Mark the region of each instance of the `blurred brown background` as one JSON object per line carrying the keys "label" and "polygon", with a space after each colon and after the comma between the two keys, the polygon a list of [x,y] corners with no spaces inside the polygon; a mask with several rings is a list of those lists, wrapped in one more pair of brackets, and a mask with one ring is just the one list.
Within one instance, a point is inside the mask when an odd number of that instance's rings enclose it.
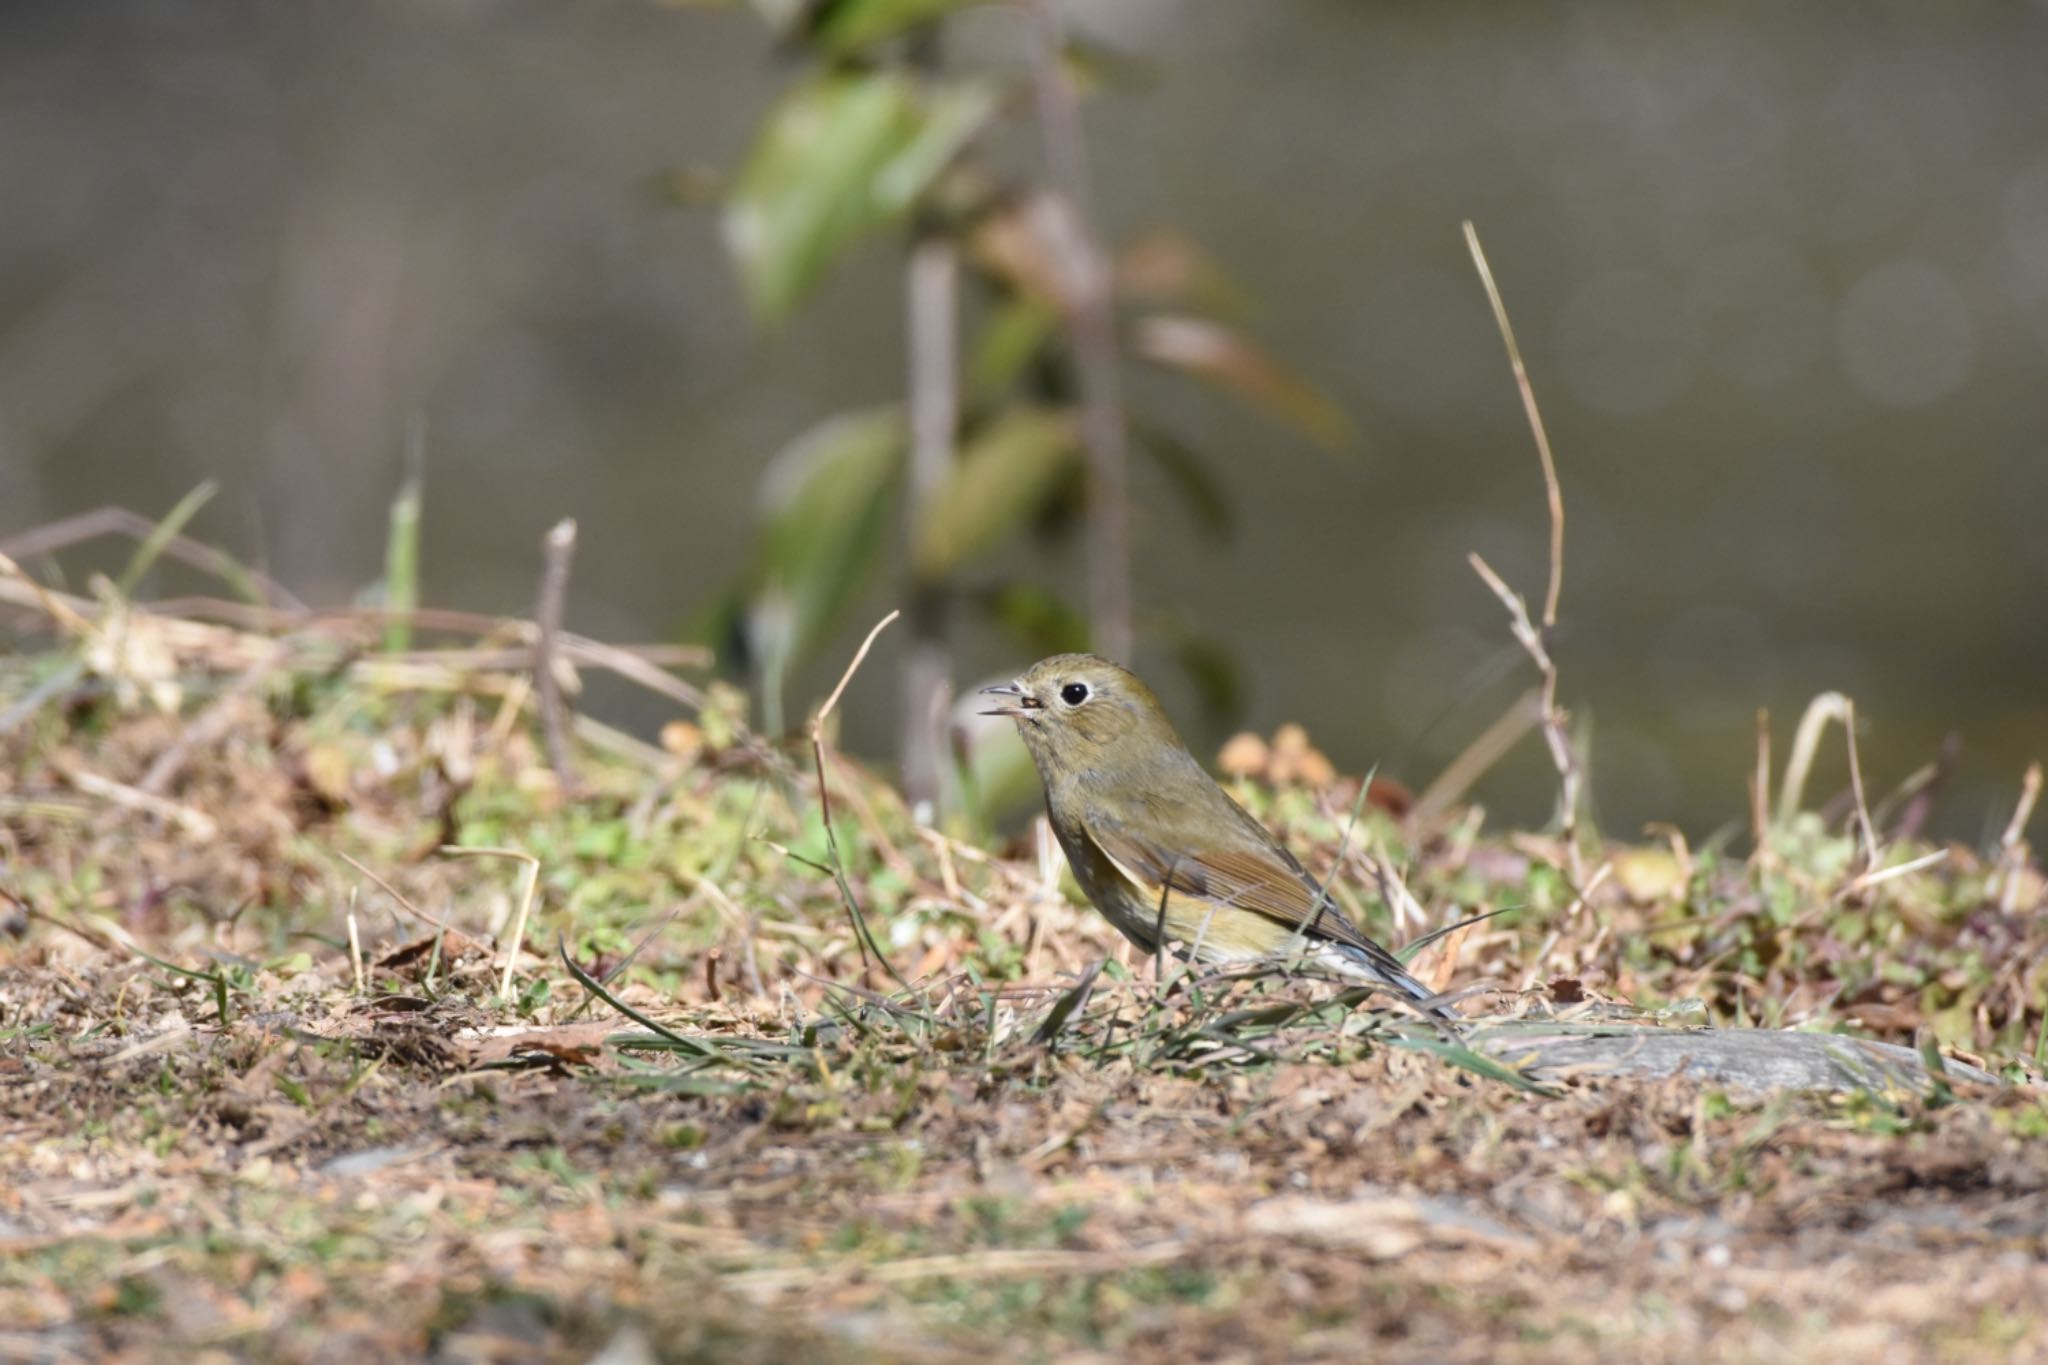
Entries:
{"label": "blurred brown background", "polygon": [[[1798,708],[1827,687],[1858,699],[1869,783],[1882,792],[1959,730],[1965,747],[1936,826],[1975,839],[2003,822],[2024,763],[2048,749],[2048,10],[2038,4],[1724,6],[1104,0],[1074,11],[1089,32],[1150,67],[1150,81],[1089,105],[1098,206],[1112,237],[1167,224],[1201,244],[1257,303],[1254,331],[1349,407],[1368,444],[1356,460],[1320,452],[1179,381],[1133,372],[1137,391],[1216,461],[1240,511],[1231,545],[1197,543],[1140,466],[1135,520],[1140,607],[1185,606],[1238,652],[1249,677],[1245,724],[1300,720],[1339,761],[1423,783],[1515,693],[1517,673],[1430,726],[1509,643],[1500,609],[1464,563],[1474,548],[1532,596],[1542,589],[1545,525],[1537,463],[1458,223],[1472,217],[1486,238],[1557,446],[1568,508],[1563,695],[1592,725],[1593,803],[1614,833],[1670,817],[1701,833],[1742,814],[1755,707],[1771,707],[1782,750]],[[817,417],[901,390],[900,251],[873,242],[778,336],[750,326],[709,209],[676,208],[651,190],[663,172],[732,166],[788,71],[745,9],[490,0],[360,4],[9,0],[0,31],[0,535],[110,501],[156,516],[203,478],[224,488],[194,531],[263,564],[310,601],[344,600],[377,577],[407,418],[430,423],[423,596],[436,604],[529,611],[542,530],[564,514],[583,522],[570,621],[591,635],[643,639],[677,631],[745,558],[762,467]],[[1542,819],[1554,782],[1533,737],[1478,792],[1504,819]],[[885,754],[895,713],[878,672],[849,701],[851,746]],[[959,51],[1001,59],[1016,17],[996,10],[957,25]],[[963,682],[1025,663],[997,636],[963,640]],[[1034,570],[1077,588],[1079,543],[1039,551]],[[1207,745],[1221,732],[1172,681],[1162,689]],[[797,679],[797,702],[828,685],[844,652]]]}

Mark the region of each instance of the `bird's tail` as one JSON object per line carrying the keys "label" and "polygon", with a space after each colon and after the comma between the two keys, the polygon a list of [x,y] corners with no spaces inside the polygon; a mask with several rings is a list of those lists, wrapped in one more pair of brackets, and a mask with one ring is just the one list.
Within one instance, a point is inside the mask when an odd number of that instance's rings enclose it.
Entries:
{"label": "bird's tail", "polygon": [[1340,959],[1340,967],[1348,974],[1386,987],[1403,995],[1430,1014],[1445,1019],[1455,1017],[1435,1002],[1438,995],[1405,970],[1398,958],[1383,949],[1373,952],[1348,943],[1332,942],[1327,945]]}

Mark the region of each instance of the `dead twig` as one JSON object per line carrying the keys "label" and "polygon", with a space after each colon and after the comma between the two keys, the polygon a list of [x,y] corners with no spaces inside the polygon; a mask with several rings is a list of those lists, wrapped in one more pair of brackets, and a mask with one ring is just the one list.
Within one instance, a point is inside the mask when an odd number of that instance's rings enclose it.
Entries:
{"label": "dead twig", "polygon": [[1556,625],[1561,591],[1564,537],[1564,507],[1551,444],[1503,300],[1473,223],[1468,220],[1463,225],[1464,234],[1504,343],[1525,412],[1541,460],[1550,517],[1549,577],[1542,620],[1546,630]]}
{"label": "dead twig", "polygon": [[[1997,868],[1990,891],[2004,913],[2013,914],[2019,909],[2018,901],[2029,851],[2024,835],[2043,787],[2044,772],[2040,761],[2030,763],[2023,776],[2020,796],[2013,814],[2000,839],[2000,852]],[[2043,1034],[2048,1037],[2048,1022],[2043,1022]]]}
{"label": "dead twig", "polygon": [[[45,555],[103,535],[118,534],[142,543],[159,534],[159,524],[124,507],[108,506],[23,531],[0,542],[0,556],[17,560]],[[161,554],[209,574],[265,605],[302,614],[306,606],[285,588],[262,573],[245,566],[223,552],[177,533],[162,539]]]}
{"label": "dead twig", "polygon": [[64,778],[81,791],[120,807],[169,821],[197,841],[210,841],[218,837],[219,827],[211,817],[196,809],[74,766],[63,768]]}
{"label": "dead twig", "polygon": [[1468,561],[1509,612],[1511,632],[1533,660],[1543,680],[1539,708],[1539,725],[1561,784],[1561,839],[1565,846],[1571,879],[1575,886],[1584,881],[1577,837],[1580,774],[1567,727],[1567,717],[1556,701],[1559,674],[1544,644],[1543,635],[1531,620],[1524,599],[1512,590],[1477,552],[1471,552]]}
{"label": "dead twig", "polygon": [[1540,633],[1529,620],[1526,605],[1475,553],[1470,557],[1475,569],[1508,607],[1517,638],[1536,663],[1543,680],[1540,723],[1561,783],[1561,831],[1573,884],[1583,883],[1583,865],[1577,837],[1580,775],[1566,726],[1567,717],[1557,702],[1558,673],[1544,645],[1544,638],[1557,624],[1562,582],[1564,535],[1564,506],[1552,448],[1505,305],[1473,222],[1462,224],[1466,242],[1494,315],[1540,459],[1549,514],[1549,570]]}
{"label": "dead twig", "polygon": [[349,854],[336,850],[336,856],[369,879],[403,909],[439,932],[443,936],[452,931],[452,927],[446,921],[423,910],[414,904],[383,877]]}

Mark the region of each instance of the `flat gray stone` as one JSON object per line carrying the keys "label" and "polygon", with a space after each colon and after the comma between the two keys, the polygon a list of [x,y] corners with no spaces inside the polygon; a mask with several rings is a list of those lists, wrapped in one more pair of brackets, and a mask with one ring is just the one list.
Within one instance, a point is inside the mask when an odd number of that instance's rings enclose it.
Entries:
{"label": "flat gray stone", "polygon": [[[1933,1081],[1919,1053],[1909,1048],[1841,1035],[1757,1029],[1680,1028],[1606,1023],[1589,1025],[1524,1020],[1490,1025],[1479,1021],[1468,1042],[1477,1050],[1538,1079],[1595,1076],[1658,1078],[1678,1077],[1750,1092],[1782,1090],[1927,1090]],[[1958,1061],[1945,1060],[1947,1080],[2002,1085],[1997,1076]]]}

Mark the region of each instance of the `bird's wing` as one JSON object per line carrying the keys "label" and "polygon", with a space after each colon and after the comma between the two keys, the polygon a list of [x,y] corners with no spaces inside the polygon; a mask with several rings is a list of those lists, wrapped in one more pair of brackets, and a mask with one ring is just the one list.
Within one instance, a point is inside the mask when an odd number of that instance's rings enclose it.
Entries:
{"label": "bird's wing", "polygon": [[1086,830],[1101,852],[1150,901],[1158,901],[1162,888],[1222,905],[1240,907],[1268,917],[1290,929],[1303,928],[1311,936],[1329,939],[1356,950],[1377,968],[1407,978],[1399,960],[1357,930],[1292,857],[1270,839],[1234,841],[1230,848],[1189,853],[1166,849],[1122,823],[1097,819]]}

